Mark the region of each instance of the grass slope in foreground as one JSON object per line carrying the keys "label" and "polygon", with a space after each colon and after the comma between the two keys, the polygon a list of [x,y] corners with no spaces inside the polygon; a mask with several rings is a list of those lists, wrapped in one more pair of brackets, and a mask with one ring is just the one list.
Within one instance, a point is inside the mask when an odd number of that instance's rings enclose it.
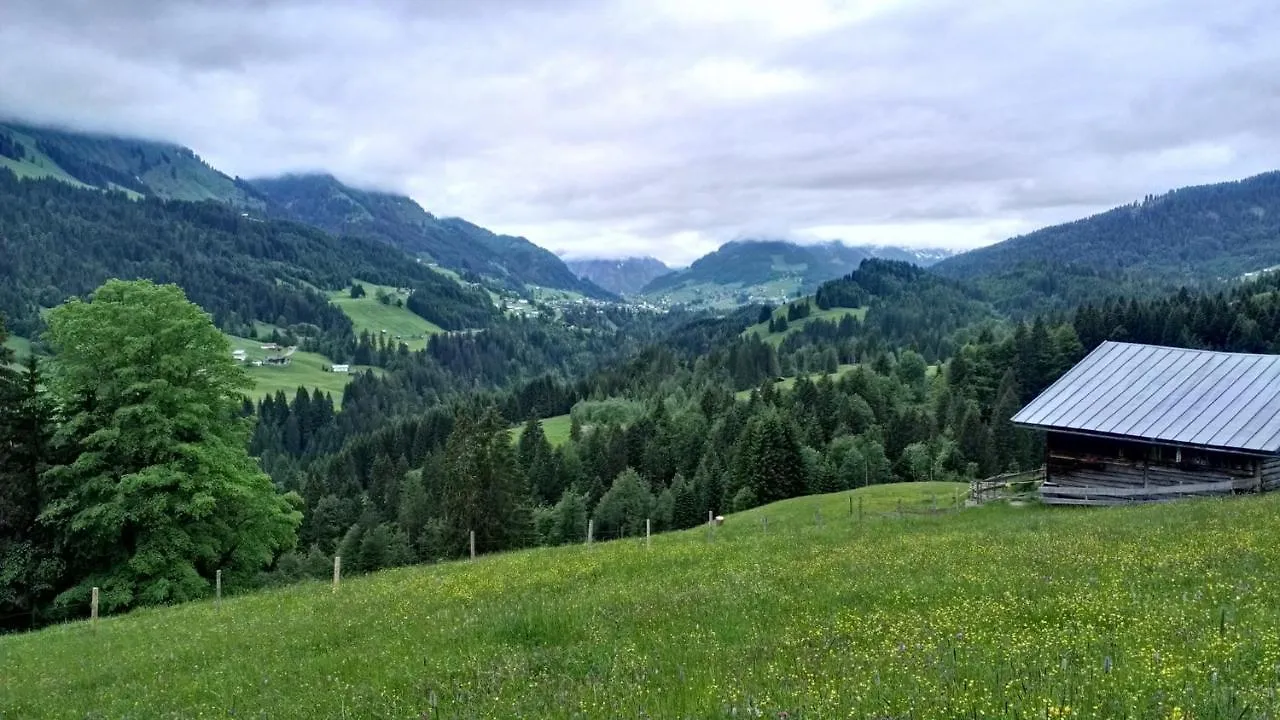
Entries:
{"label": "grass slope in foreground", "polygon": [[[349,290],[330,293],[331,302],[342,310],[351,320],[357,334],[366,330],[376,339],[385,332],[388,340],[403,342],[413,351],[425,349],[429,335],[445,332],[440,327],[420,317],[405,307],[395,307],[394,299],[407,300],[407,293],[400,293],[396,288],[361,282],[367,292],[363,298],[351,298]],[[375,297],[380,290],[392,298],[392,304],[384,304]]]}
{"label": "grass slope in foreground", "polygon": [[400,569],[344,582],[337,595],[320,582],[225,601],[220,612],[207,602],[102,620],[96,634],[83,622],[0,639],[0,716],[7,717],[479,717],[786,717],[1273,718],[1280,651],[1280,543],[1280,495],[1099,510],[989,507],[942,515],[882,516],[904,495],[907,508],[924,509],[935,493],[945,505],[954,485],[877,486],[864,491],[866,521],[848,515],[848,494],[799,499],[730,517],[710,543],[704,528],[655,537],[649,550],[640,539],[516,553],[438,566]]}

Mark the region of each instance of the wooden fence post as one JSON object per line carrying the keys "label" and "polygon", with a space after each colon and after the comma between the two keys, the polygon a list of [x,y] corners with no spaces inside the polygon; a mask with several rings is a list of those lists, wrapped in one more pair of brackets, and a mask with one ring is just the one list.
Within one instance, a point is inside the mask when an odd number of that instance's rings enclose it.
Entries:
{"label": "wooden fence post", "polygon": [[849,507],[849,515],[852,516],[853,514],[853,497],[851,493],[848,499]]}
{"label": "wooden fence post", "polygon": [[858,505],[858,518],[860,523],[863,522],[864,517],[863,506],[863,498],[859,496]]}
{"label": "wooden fence post", "polygon": [[473,529],[469,534],[470,552],[470,558],[475,560],[476,554],[476,546],[475,533]]}
{"label": "wooden fence post", "polygon": [[215,572],[215,608],[220,610],[222,589],[222,572],[220,569]]}
{"label": "wooden fence post", "polygon": [[589,518],[588,522],[587,543],[589,545],[593,543],[594,537],[594,520]]}
{"label": "wooden fence post", "polygon": [[647,518],[646,521],[646,547],[648,548],[651,543],[651,519]]}
{"label": "wooden fence post", "polygon": [[96,632],[99,612],[99,587],[92,587],[91,594],[91,626]]}
{"label": "wooden fence post", "polygon": [[334,561],[332,587],[332,591],[336,593],[339,589],[341,576],[341,557],[335,554]]}
{"label": "wooden fence post", "polygon": [[815,521],[817,526],[820,527],[822,526],[822,519],[820,509],[815,509]]}
{"label": "wooden fence post", "polygon": [[767,534],[768,526],[768,520],[767,516],[762,516],[762,529],[763,533]]}
{"label": "wooden fence post", "polygon": [[902,501],[900,497],[897,501],[897,512],[900,517],[904,517],[902,509]]}

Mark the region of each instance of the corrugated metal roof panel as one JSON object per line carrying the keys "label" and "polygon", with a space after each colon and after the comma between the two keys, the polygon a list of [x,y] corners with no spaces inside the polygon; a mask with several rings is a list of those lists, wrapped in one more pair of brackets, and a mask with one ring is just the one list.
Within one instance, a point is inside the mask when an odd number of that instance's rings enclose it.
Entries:
{"label": "corrugated metal roof panel", "polygon": [[1026,426],[1269,454],[1280,454],[1280,356],[1214,352],[1106,341],[1014,416],[1012,422]]}

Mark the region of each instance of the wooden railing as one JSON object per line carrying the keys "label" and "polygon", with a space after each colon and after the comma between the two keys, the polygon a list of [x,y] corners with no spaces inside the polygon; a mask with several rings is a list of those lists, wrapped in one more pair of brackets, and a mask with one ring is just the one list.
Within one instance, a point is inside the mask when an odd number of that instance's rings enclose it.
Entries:
{"label": "wooden railing", "polygon": [[998,499],[1012,500],[1029,498],[1036,495],[1045,478],[1045,467],[1041,467],[1031,470],[1007,473],[983,479],[971,481],[969,497],[976,505]]}

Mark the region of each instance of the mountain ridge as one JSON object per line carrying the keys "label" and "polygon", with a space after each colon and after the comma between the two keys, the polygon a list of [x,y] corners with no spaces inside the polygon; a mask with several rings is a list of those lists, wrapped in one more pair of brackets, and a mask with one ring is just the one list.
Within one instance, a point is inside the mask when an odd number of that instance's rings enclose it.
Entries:
{"label": "mountain ridge", "polygon": [[[612,298],[612,294],[576,276],[557,256],[522,237],[500,235],[460,218],[438,218],[404,195],[356,189],[342,183],[329,173],[297,174],[250,181],[223,173],[207,163],[189,148],[173,143],[0,121],[0,167],[14,172],[19,178],[49,178],[79,187],[122,191],[134,198],[145,197],[192,202],[211,201],[226,204],[252,214],[304,223],[331,233],[357,235],[382,241],[417,255],[428,255],[447,268],[489,275],[513,286],[536,285],[577,292],[597,298]],[[305,190],[313,193],[312,198],[299,195]]]}
{"label": "mountain ridge", "polygon": [[815,291],[823,282],[844,276],[856,270],[864,260],[875,258],[906,262],[920,266],[928,266],[946,250],[917,251],[899,247],[878,245],[854,246],[835,240],[822,243],[804,244],[778,239],[746,239],[731,241],[694,261],[689,267],[655,278],[640,291],[644,296],[674,302],[714,298],[709,304],[730,304],[750,302],[778,302]]}
{"label": "mountain ridge", "polygon": [[1125,290],[1160,291],[1227,281],[1280,263],[1280,170],[1228,182],[1184,187],[1062,224],[1047,227],[957,255],[937,264],[933,269],[941,275],[982,284],[1003,308],[1046,309],[1099,300]]}
{"label": "mountain ridge", "polygon": [[584,278],[609,291],[619,295],[631,295],[639,293],[643,287],[657,277],[669,273],[672,269],[659,260],[650,256],[611,259],[607,258],[584,258],[565,261],[566,265],[578,276]]}

